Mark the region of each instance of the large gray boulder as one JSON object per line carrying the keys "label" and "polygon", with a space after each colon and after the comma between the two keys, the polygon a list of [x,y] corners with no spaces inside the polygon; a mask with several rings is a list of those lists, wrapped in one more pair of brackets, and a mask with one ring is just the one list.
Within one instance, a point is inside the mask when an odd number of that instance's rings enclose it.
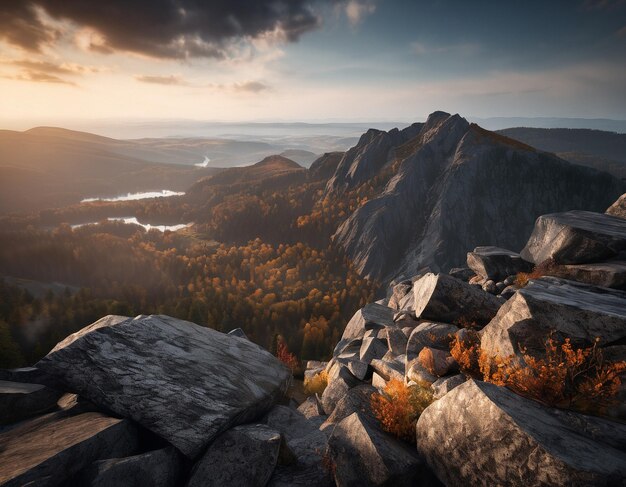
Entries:
{"label": "large gray boulder", "polygon": [[463,320],[481,325],[485,324],[495,316],[502,303],[494,296],[464,282],[445,274],[438,274],[428,273],[414,284],[415,313],[419,318],[441,321],[451,323]]}
{"label": "large gray boulder", "polygon": [[615,256],[621,251],[626,249],[626,220],[621,218],[605,214],[586,211],[569,211],[542,215],[536,220],[534,229],[520,256],[526,260],[538,264],[551,259],[557,264],[578,264],[604,261]]}
{"label": "large gray boulder", "polygon": [[127,456],[134,453],[138,445],[136,428],[127,420],[109,417],[99,413],[92,412],[68,417],[53,413],[21,423],[15,427],[0,434],[0,487],[14,487],[28,485],[56,486],[65,482],[97,460]]}
{"label": "large gray boulder", "polygon": [[338,363],[331,370],[328,375],[328,382],[323,394],[322,392],[321,403],[324,411],[328,416],[332,413],[337,403],[348,391],[348,390],[363,383],[355,377],[344,364]]}
{"label": "large gray boulder", "polygon": [[378,393],[378,390],[370,384],[363,384],[349,390],[346,394],[337,404],[332,414],[326,420],[322,427],[323,430],[326,426],[337,424],[350,415],[357,412],[363,417],[376,421],[371,405],[371,398],[373,393]]}
{"label": "large gray boulder", "polygon": [[563,278],[597,286],[621,289],[626,288],[626,260],[611,260],[606,262],[571,265],[560,265],[557,272],[558,276]]}
{"label": "large gray boulder", "polygon": [[194,457],[221,432],[237,424],[253,420],[266,412],[287,389],[291,374],[275,357],[246,339],[231,336],[184,321],[165,316],[140,316],[135,318],[106,317],[70,336],[56,346],[38,365],[54,378],[62,388],[75,392],[97,404],[122,416],[131,418],[174,445],[188,457]]}
{"label": "large gray boulder", "polygon": [[345,346],[353,340],[362,338],[365,332],[372,329],[381,329],[387,326],[393,326],[393,317],[394,313],[391,308],[375,303],[371,303],[366,305],[355,313],[344,329],[341,339],[336,346],[333,355],[337,355],[344,350]]}
{"label": "large gray boulder", "polygon": [[236,486],[264,487],[268,482],[277,464],[281,442],[281,433],[265,425],[259,424],[250,424],[237,426],[220,435],[209,447],[193,468],[187,487],[219,487],[231,485]]}
{"label": "large gray boulder", "polygon": [[56,408],[58,400],[63,394],[40,384],[34,384],[15,382],[0,380],[0,425],[7,424],[26,418],[31,417]]}
{"label": "large gray boulder", "polygon": [[544,407],[538,403],[518,396],[507,389],[487,383],[470,380],[457,387],[427,408],[419,418],[416,429],[418,448],[441,481],[446,485],[499,486],[622,486],[626,477],[626,425],[602,419]]}
{"label": "large gray boulder", "polygon": [[533,281],[514,295],[500,310],[491,322],[480,332],[482,349],[491,355],[507,356],[520,353],[520,347],[527,349],[527,353],[537,356],[545,355],[545,341],[553,331],[557,338],[569,337],[576,346],[591,346],[597,337],[601,338],[600,346],[607,346],[626,339],[626,292],[595,287],[551,277],[544,277]]}
{"label": "large gray boulder", "polygon": [[427,485],[425,482],[427,475],[424,461],[415,449],[378,429],[377,425],[360,414],[355,412],[341,421],[334,429],[329,440],[329,452],[334,463],[335,479],[337,487],[388,486],[407,486]]}
{"label": "large gray boulder", "polygon": [[83,471],[73,482],[84,487],[142,487],[148,485],[152,487],[174,487],[178,485],[181,463],[181,456],[172,446],[162,449],[150,451],[141,454],[123,458],[115,458],[97,461]]}
{"label": "large gray boulder", "polygon": [[279,431],[284,437],[287,446],[294,457],[294,461],[283,463],[279,462],[268,484],[272,487],[332,487],[333,483],[329,470],[325,467],[324,460],[328,440],[326,434],[319,430],[317,423],[307,419],[298,411],[282,406],[276,406],[265,417],[264,422],[270,427]]}
{"label": "large gray boulder", "polygon": [[467,264],[474,273],[486,280],[500,281],[511,275],[514,275],[520,272],[529,272],[533,265],[523,260],[519,254],[502,248],[491,246],[482,246],[474,248],[474,251],[467,254]]}
{"label": "large gray boulder", "polygon": [[431,347],[446,350],[450,350],[450,344],[459,328],[454,325],[442,323],[423,322],[412,331],[407,342],[406,353],[407,363],[416,358],[424,347]]}

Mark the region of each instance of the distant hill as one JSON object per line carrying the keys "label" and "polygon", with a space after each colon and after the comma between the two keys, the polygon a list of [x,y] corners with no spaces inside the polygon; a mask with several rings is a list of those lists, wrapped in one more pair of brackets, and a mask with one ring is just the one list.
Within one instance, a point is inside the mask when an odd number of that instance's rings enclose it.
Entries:
{"label": "distant hill", "polygon": [[557,128],[547,129],[539,128],[517,127],[497,131],[499,133],[523,142],[542,150],[555,153],[560,157],[574,163],[584,165],[609,172],[621,178],[626,178],[626,134],[586,129],[571,129]]}
{"label": "distant hill", "polygon": [[283,151],[280,155],[287,158],[292,160],[304,167],[309,167],[318,157],[318,155],[310,151],[297,149],[290,149]]}
{"label": "distant hill", "polygon": [[114,196],[128,192],[165,189],[183,191],[195,181],[216,171],[215,169],[169,164],[151,160],[148,154],[143,154],[145,158],[138,157],[138,151],[124,150],[126,143],[117,140],[86,133],[46,127],[33,129],[25,132],[0,131],[0,213],[32,211],[78,203],[83,198],[97,196]]}

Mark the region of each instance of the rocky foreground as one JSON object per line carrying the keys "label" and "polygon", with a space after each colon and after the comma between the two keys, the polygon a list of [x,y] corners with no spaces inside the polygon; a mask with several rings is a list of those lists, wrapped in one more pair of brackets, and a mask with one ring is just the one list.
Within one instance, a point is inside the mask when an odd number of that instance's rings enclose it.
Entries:
{"label": "rocky foreground", "polygon": [[[482,485],[487,486],[626,486],[626,391],[622,384],[612,408],[602,417],[548,406],[466,373],[450,352],[450,340],[476,342],[489,355],[510,356],[521,361],[544,355],[547,334],[583,347],[599,346],[607,360],[626,361],[626,224],[623,197],[605,214],[576,211],[541,216],[521,253],[494,247],[479,247],[467,254],[467,266],[442,274],[423,269],[411,279],[391,284],[388,297],[359,310],[348,324],[329,362],[308,362],[306,378],[326,372],[328,384],[321,395],[313,395],[300,404],[286,397],[292,374],[278,359],[248,340],[240,329],[225,334],[166,316],[106,317],[65,339],[32,368],[0,371],[0,485],[5,486],[380,486]],[[435,400],[419,415],[412,444],[385,433],[372,407],[372,397],[392,380],[430,389]]]}

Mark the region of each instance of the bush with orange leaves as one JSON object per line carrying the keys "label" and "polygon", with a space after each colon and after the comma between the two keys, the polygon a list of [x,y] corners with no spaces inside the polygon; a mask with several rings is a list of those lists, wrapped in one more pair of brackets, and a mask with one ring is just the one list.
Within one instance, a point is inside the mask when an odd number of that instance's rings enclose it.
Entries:
{"label": "bush with orange leaves", "polygon": [[290,352],[285,342],[280,338],[277,343],[276,354],[277,358],[291,370],[292,374],[297,371],[300,367],[300,363],[294,354]]}
{"label": "bush with orange leaves", "polygon": [[507,357],[491,356],[477,346],[476,342],[456,340],[453,344],[451,353],[465,372],[476,377],[480,374],[485,381],[506,387],[521,395],[531,398],[550,406],[600,414],[606,413],[607,408],[612,405],[621,385],[620,375],[626,371],[626,361],[608,362],[604,360],[598,338],[589,348],[574,348],[568,337],[561,344],[550,336],[545,342],[545,355],[540,358],[528,354],[526,349],[521,349],[522,358],[511,356]]}
{"label": "bush with orange leaves", "polygon": [[304,390],[307,395],[322,394],[327,386],[328,382],[328,374],[325,369],[321,371],[313,376],[314,377],[304,379]]}
{"label": "bush with orange leaves", "polygon": [[468,329],[463,338],[458,335],[454,336],[451,342],[450,349],[450,353],[459,365],[462,370],[470,375],[477,375],[479,369],[480,347],[480,339],[477,332],[474,330]]}
{"label": "bush with orange leaves", "polygon": [[384,430],[407,442],[415,443],[415,423],[425,408],[433,402],[432,391],[420,386],[409,386],[397,379],[392,379],[386,385],[382,393],[373,393],[371,397],[371,404],[374,414],[381,424]]}
{"label": "bush with orange leaves", "polygon": [[553,259],[549,258],[534,267],[530,273],[521,272],[517,274],[515,281],[515,285],[519,288],[525,287],[531,279],[538,279],[541,277],[549,275],[558,277],[560,266],[555,263]]}

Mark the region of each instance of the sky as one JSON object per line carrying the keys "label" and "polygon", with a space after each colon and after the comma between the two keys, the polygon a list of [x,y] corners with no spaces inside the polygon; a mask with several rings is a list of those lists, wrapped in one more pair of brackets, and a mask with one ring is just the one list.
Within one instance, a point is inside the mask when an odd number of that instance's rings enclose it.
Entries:
{"label": "sky", "polygon": [[505,0],[214,0],[0,0],[0,127],[6,128],[23,123],[61,125],[69,120],[132,119],[176,119],[224,121],[419,121],[434,110],[442,110],[467,116],[573,117],[626,119],[626,0],[509,1]]}

